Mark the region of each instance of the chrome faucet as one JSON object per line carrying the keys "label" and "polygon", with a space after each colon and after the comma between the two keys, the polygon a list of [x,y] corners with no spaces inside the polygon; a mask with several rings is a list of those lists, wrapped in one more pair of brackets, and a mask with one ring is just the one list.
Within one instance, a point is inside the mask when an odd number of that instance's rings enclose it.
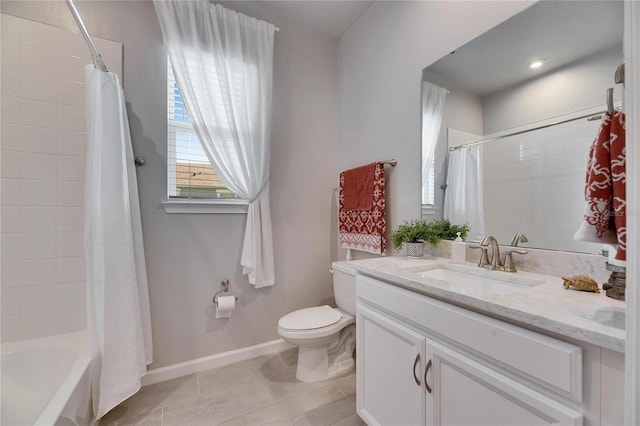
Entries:
{"label": "chrome faucet", "polygon": [[491,256],[489,259],[489,270],[503,270],[503,265],[500,256],[498,243],[495,237],[488,235],[482,241],[480,245],[486,247],[491,245]]}
{"label": "chrome faucet", "polygon": [[516,247],[517,247],[519,242],[523,242],[524,243],[528,242],[528,241],[527,237],[523,234],[521,233],[517,233],[514,237],[511,243],[511,246]]}

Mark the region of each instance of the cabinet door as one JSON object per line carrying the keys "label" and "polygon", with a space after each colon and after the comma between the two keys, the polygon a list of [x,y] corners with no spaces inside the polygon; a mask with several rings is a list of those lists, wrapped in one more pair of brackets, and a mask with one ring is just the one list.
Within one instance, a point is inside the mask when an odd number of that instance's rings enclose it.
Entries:
{"label": "cabinet door", "polygon": [[426,351],[427,371],[425,375],[427,421],[428,425],[486,426],[547,425],[552,424],[573,426],[582,424],[582,415],[571,409],[534,391],[488,367],[452,349],[428,339]]}
{"label": "cabinet door", "polygon": [[425,420],[425,394],[423,382],[424,372],[424,350],[426,338],[420,334],[392,319],[373,310],[357,304],[357,351],[357,410],[361,418],[370,425],[407,425],[412,426],[423,425]]}

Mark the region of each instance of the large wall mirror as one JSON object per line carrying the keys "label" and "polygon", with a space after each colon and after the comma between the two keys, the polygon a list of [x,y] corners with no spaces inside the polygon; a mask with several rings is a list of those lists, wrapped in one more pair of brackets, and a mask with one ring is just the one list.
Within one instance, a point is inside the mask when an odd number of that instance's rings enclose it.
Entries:
{"label": "large wall mirror", "polygon": [[[494,235],[500,243],[508,244],[517,232],[525,234],[529,242],[520,245],[538,248],[594,253],[602,250],[599,244],[574,241],[573,236],[582,220],[584,209],[584,184],[588,151],[600,125],[598,114],[607,108],[607,88],[614,88],[613,105],[620,109],[623,99],[623,85],[615,85],[614,74],[619,64],[623,62],[623,3],[619,1],[545,1],[537,3],[423,70],[423,219],[450,218],[455,222],[457,212],[464,211],[472,230],[467,240],[476,241],[486,235]],[[434,113],[433,86],[445,90],[443,107]],[[438,136],[429,138],[429,125],[440,120]],[[459,146],[488,139],[492,140],[463,148]],[[465,151],[465,155],[451,156],[452,150]],[[534,60],[542,61],[538,68],[530,68]],[[431,156],[425,146],[429,144],[435,147]]]}

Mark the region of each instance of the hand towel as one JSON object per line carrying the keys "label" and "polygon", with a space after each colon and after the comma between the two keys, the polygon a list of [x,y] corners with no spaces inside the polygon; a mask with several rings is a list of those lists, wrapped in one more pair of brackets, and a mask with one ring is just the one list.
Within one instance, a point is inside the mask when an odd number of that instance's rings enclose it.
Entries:
{"label": "hand towel", "polygon": [[340,174],[339,216],[340,247],[354,249],[371,253],[385,255],[386,251],[386,223],[385,212],[386,208],[385,193],[385,180],[383,164],[378,162],[345,171]]}
{"label": "hand towel", "polygon": [[618,243],[616,259],[622,261],[626,260],[626,174],[625,117],[624,113],[617,111],[612,114],[608,112],[604,114],[598,133],[590,149],[586,175],[584,220],[573,239],[598,243]]}

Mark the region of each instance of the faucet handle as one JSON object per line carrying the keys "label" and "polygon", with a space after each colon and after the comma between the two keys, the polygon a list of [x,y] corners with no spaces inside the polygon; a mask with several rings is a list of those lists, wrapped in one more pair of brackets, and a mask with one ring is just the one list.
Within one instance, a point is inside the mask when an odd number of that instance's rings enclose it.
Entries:
{"label": "faucet handle", "polygon": [[481,254],[479,264],[478,262],[478,267],[487,267],[490,263],[488,257],[488,246],[484,245],[470,245],[469,247],[472,249],[479,249],[481,250]]}
{"label": "faucet handle", "polygon": [[512,253],[521,254],[523,255],[528,253],[528,251],[526,250],[512,250],[505,252],[504,270],[506,272],[517,272],[517,271],[513,263],[512,254]]}

